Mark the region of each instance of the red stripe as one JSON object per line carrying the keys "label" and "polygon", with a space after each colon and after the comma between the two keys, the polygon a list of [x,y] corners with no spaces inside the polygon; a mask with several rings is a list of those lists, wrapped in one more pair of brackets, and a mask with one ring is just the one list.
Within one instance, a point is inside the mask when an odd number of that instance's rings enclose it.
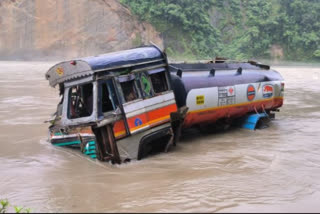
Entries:
{"label": "red stripe", "polygon": [[[137,118],[141,120],[142,122],[141,127],[145,126],[148,122],[150,126],[157,125],[158,125],[164,122],[166,122],[169,120],[159,121],[158,120],[158,119],[163,118],[169,115],[170,115],[171,112],[175,112],[177,109],[176,104],[172,104],[167,106],[153,110],[152,110],[148,112],[137,115],[130,118],[128,118],[128,122],[130,129],[135,129],[139,126],[136,126],[135,122]],[[153,121],[158,121],[151,124],[149,123]]]}
{"label": "red stripe", "polygon": [[117,139],[121,138],[122,137],[126,136],[126,132],[125,127],[124,120],[120,120],[118,121],[114,124],[113,131],[116,138]]}
{"label": "red stripe", "polygon": [[[147,115],[144,113],[137,115],[127,119],[128,123],[130,129],[140,126],[143,126],[148,122]],[[140,125],[137,125],[135,124],[136,120],[140,120],[141,121],[141,125],[139,122]]]}
{"label": "red stripe", "polygon": [[274,99],[249,103],[242,105],[238,105],[227,107],[221,108],[217,108],[209,109],[206,111],[191,112],[187,113],[183,126],[185,128],[190,127],[193,125],[203,123],[203,124],[208,123],[213,123],[217,120],[221,118],[238,117],[242,116],[248,113],[249,112],[254,112],[255,108],[260,112],[262,111],[263,107],[267,110],[277,108],[282,106],[283,104],[283,98],[274,98]]}
{"label": "red stripe", "polygon": [[177,107],[176,104],[172,104],[162,108],[147,112],[147,117],[149,121],[152,121],[165,116],[170,115],[171,112],[173,112],[177,111]]}
{"label": "red stripe", "polygon": [[[139,126],[136,126],[135,122],[137,118],[141,120],[142,124],[140,126],[142,127],[146,125],[155,126],[162,124],[169,121],[171,119],[165,116],[170,116],[170,113],[173,112],[177,111],[177,107],[176,104],[172,104],[167,106],[157,109],[144,113],[137,115],[127,119],[130,130],[139,128]],[[122,120],[118,120],[114,125],[114,126],[113,130],[116,137],[118,139],[125,136],[126,135],[124,121]],[[160,118],[164,118],[163,120]]]}

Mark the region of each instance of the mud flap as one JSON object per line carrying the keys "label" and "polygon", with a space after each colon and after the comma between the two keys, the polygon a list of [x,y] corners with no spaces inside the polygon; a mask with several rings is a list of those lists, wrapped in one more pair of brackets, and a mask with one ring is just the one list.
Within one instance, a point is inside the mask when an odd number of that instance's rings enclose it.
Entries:
{"label": "mud flap", "polygon": [[268,123],[270,119],[269,120],[269,115],[266,113],[258,113],[254,114],[248,115],[241,120],[241,127],[247,129],[254,130],[257,128],[264,128],[268,127],[267,124]]}
{"label": "mud flap", "polygon": [[111,124],[107,124],[107,125],[99,127],[92,127],[92,129],[96,137],[97,158],[102,161],[111,161],[114,165],[115,163],[120,164],[121,162],[117,146],[113,132],[112,126]]}

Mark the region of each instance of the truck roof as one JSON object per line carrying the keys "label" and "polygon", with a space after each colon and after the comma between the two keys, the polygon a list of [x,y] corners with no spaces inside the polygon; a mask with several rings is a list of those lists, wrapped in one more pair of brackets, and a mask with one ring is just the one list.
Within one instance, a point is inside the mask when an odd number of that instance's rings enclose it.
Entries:
{"label": "truck roof", "polygon": [[155,46],[145,46],[143,47],[135,48],[122,51],[113,52],[100,55],[76,59],[62,62],[55,65],[49,69],[46,73],[45,77],[49,82],[50,86],[54,87],[58,84],[63,82],[86,77],[90,76],[97,72],[121,68],[129,67],[133,65],[141,64],[159,61],[164,60],[164,56],[160,49]]}

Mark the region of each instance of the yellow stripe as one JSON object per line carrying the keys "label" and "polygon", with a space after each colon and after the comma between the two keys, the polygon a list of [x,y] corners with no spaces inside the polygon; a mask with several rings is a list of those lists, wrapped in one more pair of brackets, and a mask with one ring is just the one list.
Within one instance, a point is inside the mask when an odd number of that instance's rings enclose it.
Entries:
{"label": "yellow stripe", "polygon": [[137,127],[130,128],[130,131],[134,131],[145,127],[149,125],[152,125],[160,121],[167,120],[170,118],[170,115],[166,115],[168,116],[161,117],[154,120],[148,122]]}
{"label": "yellow stripe", "polygon": [[231,105],[227,105],[223,106],[215,107],[210,108],[202,109],[191,111],[188,113],[197,113],[207,111],[222,109],[226,108],[233,107],[241,106],[250,104],[264,101],[270,101],[274,99],[283,99],[283,97],[276,97],[272,98],[259,100],[248,102],[235,104]]}
{"label": "yellow stripe", "polygon": [[166,116],[158,118],[147,123],[150,125],[152,125],[160,121],[166,120],[170,119],[170,115],[166,115]]}
{"label": "yellow stripe", "polygon": [[117,132],[114,134],[116,138],[117,137],[123,135],[127,132],[124,130],[125,131],[121,131]]}
{"label": "yellow stripe", "polygon": [[[138,129],[143,128],[149,125],[152,125],[160,121],[168,120],[170,116],[168,115],[160,118],[158,118],[156,119],[146,123],[140,126],[131,128],[130,131],[134,131]],[[117,132],[114,134],[115,136],[116,137],[126,134],[126,131],[124,130],[122,131]]]}

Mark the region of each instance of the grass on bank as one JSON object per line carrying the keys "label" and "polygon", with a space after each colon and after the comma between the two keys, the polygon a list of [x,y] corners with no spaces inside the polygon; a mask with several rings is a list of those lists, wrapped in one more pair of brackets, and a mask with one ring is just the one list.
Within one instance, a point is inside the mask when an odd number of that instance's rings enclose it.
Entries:
{"label": "grass on bank", "polygon": [[15,213],[30,213],[31,211],[31,209],[30,208],[26,208],[18,206],[11,205],[7,199],[0,199],[0,213],[5,213],[10,212],[9,209],[12,208],[13,208]]}

